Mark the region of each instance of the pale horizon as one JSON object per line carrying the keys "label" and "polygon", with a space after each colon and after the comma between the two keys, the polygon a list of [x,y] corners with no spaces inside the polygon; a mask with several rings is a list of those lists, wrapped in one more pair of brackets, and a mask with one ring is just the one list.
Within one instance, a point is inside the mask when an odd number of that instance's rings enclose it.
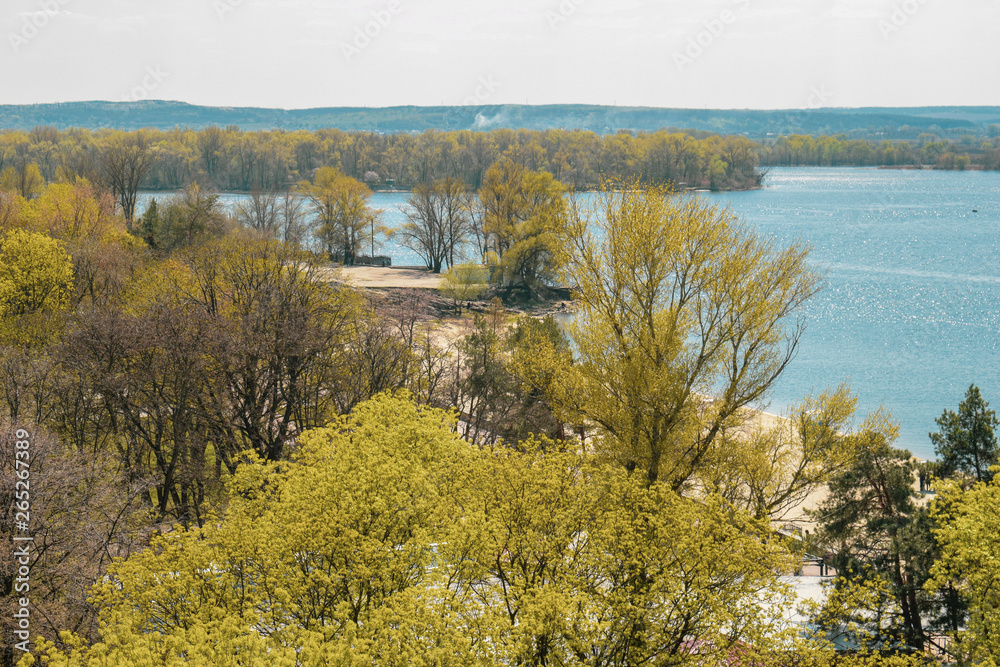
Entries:
{"label": "pale horizon", "polygon": [[92,101],[174,100],[202,106],[281,108],[585,104],[663,108],[754,110],[830,108],[949,106],[1000,106],[1000,89],[990,83],[1000,74],[1000,52],[995,47],[995,26],[1000,24],[1000,2],[989,0],[861,0],[774,2],[755,0],[645,2],[641,0],[484,1],[473,6],[453,0],[419,4],[404,0],[357,1],[336,6],[316,0],[172,0],[169,4],[135,0],[10,0],[0,22],[0,105]]}

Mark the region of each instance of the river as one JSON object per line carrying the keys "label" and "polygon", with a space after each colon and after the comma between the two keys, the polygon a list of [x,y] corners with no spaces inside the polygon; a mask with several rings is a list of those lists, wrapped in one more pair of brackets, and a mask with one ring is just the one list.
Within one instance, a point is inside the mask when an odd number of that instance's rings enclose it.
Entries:
{"label": "river", "polygon": [[[1000,173],[830,168],[774,168],[768,173],[763,190],[702,195],[731,209],[762,234],[786,244],[799,239],[812,247],[810,263],[826,275],[825,287],[805,309],[808,325],[797,355],[773,390],[769,404],[760,406],[778,414],[807,394],[848,381],[859,397],[859,414],[884,406],[900,424],[899,444],[921,458],[934,458],[928,433],[936,428],[934,421],[945,408],[956,410],[969,384],[978,384],[985,398],[1000,409],[1000,351],[997,344],[1000,333]],[[383,221],[391,227],[403,223],[406,193],[375,193],[370,204],[384,210]],[[397,266],[420,263],[413,252],[389,242],[383,248]],[[145,192],[138,210],[143,210],[150,195]],[[223,195],[229,205],[241,195]]]}

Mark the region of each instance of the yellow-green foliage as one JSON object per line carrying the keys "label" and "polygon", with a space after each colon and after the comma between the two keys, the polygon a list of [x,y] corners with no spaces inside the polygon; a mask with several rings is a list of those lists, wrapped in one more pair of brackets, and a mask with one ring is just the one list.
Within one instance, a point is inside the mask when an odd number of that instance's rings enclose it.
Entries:
{"label": "yellow-green foliage", "polygon": [[952,585],[961,593],[967,602],[969,615],[966,629],[958,633],[957,644],[959,655],[963,654],[974,663],[991,666],[1000,662],[1000,636],[996,633],[1000,623],[1000,521],[1000,475],[995,475],[990,483],[980,482],[964,492],[958,482],[941,482],[938,496],[932,504],[932,515],[939,527],[934,531],[942,555],[932,568],[932,578],[927,586],[934,591]]}
{"label": "yellow-green foliage", "polygon": [[0,316],[7,317],[26,315],[43,310],[57,310],[65,306],[73,284],[73,269],[71,259],[59,242],[47,236],[22,230],[10,230],[0,241]]}
{"label": "yellow-green foliage", "polygon": [[367,232],[384,233],[384,229],[378,222],[379,211],[369,210],[367,202],[372,192],[365,184],[333,167],[323,167],[318,170],[312,183],[305,181],[299,183],[297,189],[309,200],[319,223],[318,235],[330,252],[343,252],[344,261],[352,264],[354,256],[361,254],[362,242],[367,236]]}
{"label": "yellow-green foliage", "polygon": [[817,278],[806,265],[807,250],[798,245],[783,249],[747,230],[732,213],[695,198],[677,196],[661,188],[642,188],[630,183],[608,183],[592,211],[577,211],[570,275],[578,305],[577,316],[569,328],[579,362],[571,371],[574,392],[565,397],[570,408],[599,427],[600,443],[608,456],[643,471],[650,482],[661,479],[678,489],[697,475],[721,440],[720,433],[743,420],[742,410],[764,396],[792,356],[800,329],[793,324],[796,311],[817,290]]}
{"label": "yellow-green foliage", "polygon": [[114,200],[108,194],[97,191],[83,178],[74,184],[57,183],[49,184],[38,197],[27,204],[23,214],[28,228],[46,233],[62,240],[111,238],[125,233],[124,220],[115,214]]}
{"label": "yellow-green foliage", "polygon": [[557,275],[564,264],[568,227],[567,208],[564,196],[564,186],[547,173],[530,171],[508,157],[497,162],[487,170],[479,194],[483,209],[483,230],[489,239],[489,249],[496,253],[496,261],[494,279],[505,283],[533,288],[551,282]]}
{"label": "yellow-green foliage", "polygon": [[[70,654],[43,648],[57,657],[55,664],[168,665],[192,660],[197,664],[248,664],[267,655],[267,664],[322,664],[338,655],[344,665],[367,655],[379,655],[394,643],[412,648],[439,624],[439,618],[411,599],[431,556],[430,539],[440,529],[447,503],[440,497],[449,477],[472,452],[453,432],[453,418],[443,411],[421,408],[410,401],[383,395],[357,408],[351,416],[302,436],[294,459],[278,468],[253,461],[241,467],[232,485],[231,505],[225,519],[188,532],[180,529],[154,540],[152,548],[112,566],[108,579],[94,590],[94,600],[102,607],[102,643],[78,651],[80,663],[69,660]],[[421,625],[419,632],[398,634],[407,625]]]}
{"label": "yellow-green foliage", "polygon": [[196,530],[177,529],[155,540],[150,549],[114,565],[92,596],[102,610],[101,642],[89,648],[66,635],[62,651],[42,641],[37,648],[52,665],[257,665],[481,665],[536,664],[574,665],[707,664],[738,655],[758,661],[796,645],[792,634],[772,622],[785,606],[788,591],[777,578],[789,565],[789,555],[762,525],[712,496],[700,501],[680,497],[661,482],[648,487],[643,478],[542,441],[480,452],[456,436],[453,414],[417,405],[405,396],[379,395],[329,426],[301,435],[293,460],[266,465],[250,455],[231,483],[228,513]]}
{"label": "yellow-green foliage", "polygon": [[450,268],[442,274],[442,280],[439,288],[440,292],[454,301],[460,310],[462,302],[476,299],[483,295],[489,288],[489,271],[486,266],[475,264],[458,264]]}

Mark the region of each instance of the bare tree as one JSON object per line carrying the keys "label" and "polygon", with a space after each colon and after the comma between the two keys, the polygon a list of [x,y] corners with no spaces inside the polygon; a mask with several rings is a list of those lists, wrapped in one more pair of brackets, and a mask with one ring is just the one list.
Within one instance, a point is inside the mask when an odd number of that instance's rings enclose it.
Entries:
{"label": "bare tree", "polygon": [[461,179],[447,178],[428,184],[418,185],[408,199],[409,208],[406,212],[408,220],[397,232],[401,243],[413,250],[423,259],[428,269],[438,274],[444,265],[453,266],[456,260],[456,255],[468,238],[470,231],[470,217],[465,202],[466,189]]}
{"label": "bare tree", "polygon": [[485,226],[485,212],[482,202],[476,192],[467,192],[463,198],[463,206],[469,219],[469,239],[473,245],[476,261],[484,264],[486,256],[490,249],[490,236]]}
{"label": "bare tree", "polygon": [[[31,633],[58,642],[60,631],[69,630],[91,640],[96,639],[99,609],[87,599],[90,588],[102,578],[111,559],[128,556],[146,545],[149,532],[145,482],[124,480],[120,467],[109,452],[85,453],[63,447],[54,436],[29,422],[22,422],[20,429],[5,425],[0,426],[0,597],[0,631],[5,639],[0,644],[0,666],[14,665],[14,607],[21,596],[30,598]],[[32,542],[14,541],[13,531],[18,490],[29,487],[31,506],[28,522]],[[17,586],[17,571],[25,544],[30,544],[31,571],[30,594]],[[28,442],[27,449],[15,449],[15,441]],[[30,479],[20,479],[16,473],[30,470]]]}
{"label": "bare tree", "polygon": [[288,190],[278,203],[278,235],[281,240],[296,247],[303,248],[311,244],[314,229],[307,214],[306,200],[293,190]]}
{"label": "bare tree", "polygon": [[128,230],[132,232],[139,187],[152,165],[153,157],[146,138],[140,133],[117,137],[106,147],[101,156],[101,177],[104,183],[110,190],[121,208],[127,224]]}
{"label": "bare tree", "polygon": [[279,230],[280,220],[280,210],[278,193],[271,191],[265,191],[255,187],[250,193],[249,197],[238,202],[234,210],[235,216],[240,224],[263,234],[268,237],[276,237]]}

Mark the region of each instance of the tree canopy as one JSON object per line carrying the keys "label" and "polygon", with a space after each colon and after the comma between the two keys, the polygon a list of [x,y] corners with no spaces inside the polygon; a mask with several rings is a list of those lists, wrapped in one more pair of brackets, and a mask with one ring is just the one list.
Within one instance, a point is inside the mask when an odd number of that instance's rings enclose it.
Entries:
{"label": "tree canopy", "polygon": [[1000,424],[994,411],[989,409],[989,403],[983,399],[979,390],[975,385],[970,385],[956,413],[947,409],[935,420],[939,427],[939,432],[929,434],[936,453],[940,458],[940,475],[946,477],[958,472],[976,481],[989,481],[993,475],[990,467],[997,464],[1000,451],[994,429]]}
{"label": "tree canopy", "polygon": [[709,461],[724,429],[739,420],[744,409],[763,398],[794,355],[803,324],[799,309],[819,287],[819,277],[806,265],[807,249],[797,244],[783,249],[749,231],[729,212],[694,198],[676,196],[667,189],[608,183],[593,211],[575,210],[573,245],[568,274],[579,309],[570,329],[579,361],[570,372],[565,399],[570,407],[599,427],[598,446],[624,466],[639,469],[651,485],[660,479],[678,491]]}
{"label": "tree canopy", "polygon": [[759,539],[764,526],[726,509],[719,499],[685,500],[660,483],[649,487],[619,469],[598,464],[588,456],[525,444],[519,449],[473,450],[455,434],[452,414],[414,404],[408,397],[381,395],[327,426],[302,435],[292,460],[277,465],[250,458],[233,477],[226,515],[202,527],[175,531],[154,540],[152,548],[116,563],[94,594],[102,610],[101,642],[88,648],[65,636],[70,652],[43,646],[51,665],[109,664],[246,663],[266,654],[272,664],[552,664],[635,665],[652,661],[695,665],[737,653],[760,656],[785,650],[794,637],[771,624],[788,602],[778,575],[790,562],[780,543]]}

